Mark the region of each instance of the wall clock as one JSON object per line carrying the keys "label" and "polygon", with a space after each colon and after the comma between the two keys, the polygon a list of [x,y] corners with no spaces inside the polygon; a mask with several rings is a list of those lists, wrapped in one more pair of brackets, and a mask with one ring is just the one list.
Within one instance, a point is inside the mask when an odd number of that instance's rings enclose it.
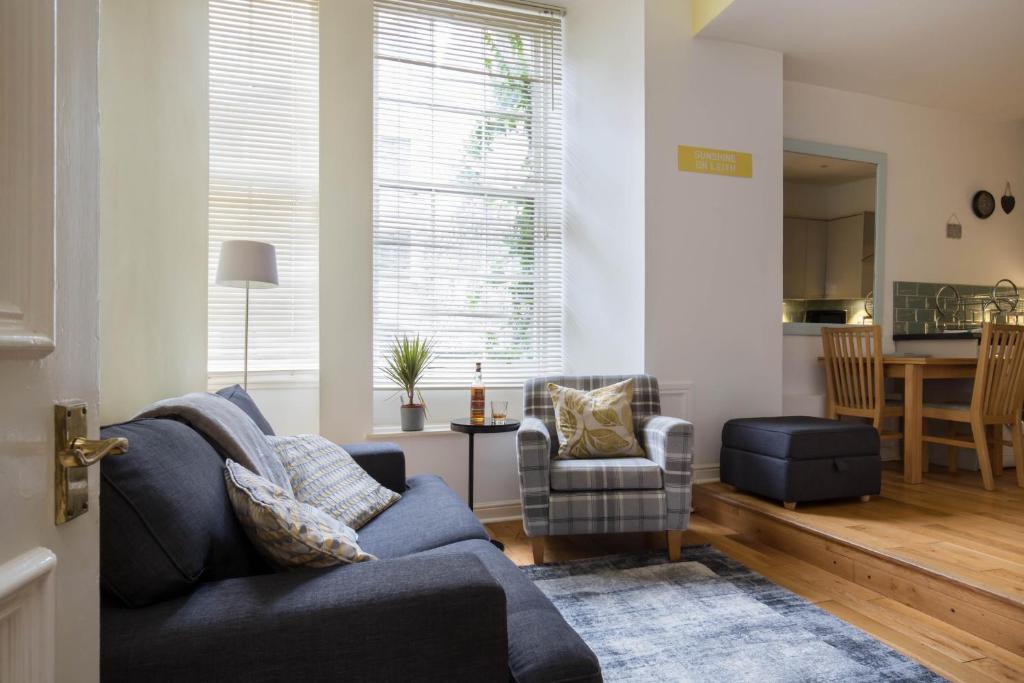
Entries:
{"label": "wall clock", "polygon": [[974,214],[981,219],[986,219],[991,216],[995,209],[996,204],[993,196],[989,191],[981,190],[974,194],[971,204]]}

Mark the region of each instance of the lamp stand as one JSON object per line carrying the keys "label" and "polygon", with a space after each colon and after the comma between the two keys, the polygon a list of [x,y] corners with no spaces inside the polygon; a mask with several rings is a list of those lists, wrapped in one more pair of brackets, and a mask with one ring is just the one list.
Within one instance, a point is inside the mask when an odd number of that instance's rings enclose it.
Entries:
{"label": "lamp stand", "polygon": [[244,341],[243,372],[243,389],[247,390],[247,377],[248,355],[249,314],[250,300],[250,283],[246,280],[245,297]]}

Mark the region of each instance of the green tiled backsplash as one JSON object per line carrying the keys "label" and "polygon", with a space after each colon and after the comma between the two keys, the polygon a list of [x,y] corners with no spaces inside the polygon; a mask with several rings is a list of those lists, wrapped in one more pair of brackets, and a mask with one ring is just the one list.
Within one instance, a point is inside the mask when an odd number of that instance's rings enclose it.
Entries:
{"label": "green tiled backsplash", "polygon": [[[931,283],[895,281],[894,286],[893,315],[895,335],[939,333],[949,329],[975,329],[984,321],[1017,324],[1024,323],[1024,310],[1019,302],[1013,312],[993,314],[994,308],[990,306],[987,314],[983,315],[980,304],[963,305],[959,311],[956,321],[950,319],[942,320],[936,305],[936,298],[945,283]],[[991,297],[993,285],[979,285],[951,284],[959,293],[962,301],[974,297]],[[943,293],[944,307],[952,311],[955,300],[947,291]]]}

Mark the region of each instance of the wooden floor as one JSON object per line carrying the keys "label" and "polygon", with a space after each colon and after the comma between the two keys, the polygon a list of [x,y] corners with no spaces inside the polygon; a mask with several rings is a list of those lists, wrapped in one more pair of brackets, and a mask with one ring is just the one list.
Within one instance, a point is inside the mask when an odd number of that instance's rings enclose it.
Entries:
{"label": "wooden floor", "polygon": [[[984,492],[975,473],[929,473],[923,485],[905,485],[896,473],[885,473],[882,496],[867,503],[813,504],[791,513],[779,505],[733,492],[718,484],[695,487],[695,512],[683,544],[709,543],[732,558],[865,631],[952,681],[1024,681],[1024,624],[1012,618],[1014,607],[1024,596],[1024,490],[1013,487],[1013,470],[1006,472],[996,492]],[[549,538],[545,558],[550,562],[664,547],[664,534],[630,534]],[[519,521],[488,524],[491,534],[506,544],[506,554],[519,565],[532,564],[531,547]],[[918,582],[907,578],[911,569],[894,569],[872,555],[872,551],[897,554],[900,561],[964,582],[967,588],[951,588],[930,576]],[[981,609],[965,598],[975,595],[975,584],[980,599],[993,600],[995,608]],[[849,537],[852,547],[828,540],[828,534]],[[791,517],[808,530],[808,536],[782,518]],[[727,507],[722,499],[731,497],[743,504]]]}

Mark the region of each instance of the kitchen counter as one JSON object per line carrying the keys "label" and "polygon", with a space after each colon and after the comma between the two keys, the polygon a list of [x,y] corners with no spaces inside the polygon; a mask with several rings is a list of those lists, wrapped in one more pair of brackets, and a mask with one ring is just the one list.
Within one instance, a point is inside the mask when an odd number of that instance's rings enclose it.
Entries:
{"label": "kitchen counter", "polygon": [[976,340],[980,339],[980,331],[959,331],[955,332],[919,333],[905,334],[893,334],[893,341],[913,341],[932,340],[943,341],[966,340]]}

